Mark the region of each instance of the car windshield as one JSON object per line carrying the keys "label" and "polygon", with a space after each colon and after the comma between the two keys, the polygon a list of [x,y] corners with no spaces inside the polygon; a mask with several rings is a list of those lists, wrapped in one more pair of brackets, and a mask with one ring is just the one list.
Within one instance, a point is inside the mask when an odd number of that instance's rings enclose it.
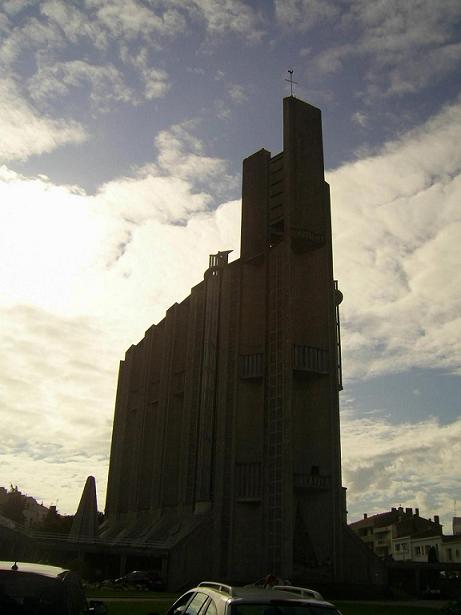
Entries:
{"label": "car windshield", "polygon": [[288,603],[272,603],[268,604],[248,603],[243,603],[232,605],[232,615],[338,615],[339,611],[333,606],[326,604],[310,604]]}
{"label": "car windshield", "polygon": [[0,572],[0,613],[4,614],[51,615],[59,615],[65,612],[63,602],[62,583],[54,579],[32,574],[24,573]]}

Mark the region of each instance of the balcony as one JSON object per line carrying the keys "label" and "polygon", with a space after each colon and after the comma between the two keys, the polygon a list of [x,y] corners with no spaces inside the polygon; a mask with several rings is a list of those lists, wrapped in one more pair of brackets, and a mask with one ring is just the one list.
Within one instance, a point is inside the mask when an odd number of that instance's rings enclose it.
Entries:
{"label": "balcony", "polygon": [[297,227],[291,227],[290,229],[291,233],[292,247],[295,253],[301,253],[317,249],[323,247],[325,244],[325,235],[308,229]]}
{"label": "balcony", "polygon": [[255,353],[257,354],[240,355],[240,376],[242,379],[255,380],[263,378],[264,374],[264,368],[263,353]]}
{"label": "balcony", "polygon": [[325,475],[315,474],[314,473],[306,474],[294,473],[294,487],[296,490],[309,491],[324,491],[330,489],[330,477]]}
{"label": "balcony", "polygon": [[328,351],[326,350],[309,346],[294,345],[293,370],[300,372],[307,372],[319,374],[328,374],[329,370]]}

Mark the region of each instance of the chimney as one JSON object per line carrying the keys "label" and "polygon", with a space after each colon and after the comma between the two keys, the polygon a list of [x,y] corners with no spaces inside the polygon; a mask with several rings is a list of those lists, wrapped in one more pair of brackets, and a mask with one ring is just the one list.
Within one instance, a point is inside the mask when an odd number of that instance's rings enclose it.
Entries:
{"label": "chimney", "polygon": [[406,509],[405,507],[405,513],[410,516],[411,516],[413,511],[412,512],[412,508],[407,507]]}
{"label": "chimney", "polygon": [[403,513],[403,508],[404,507],[400,506],[399,505],[398,510],[400,513]]}
{"label": "chimney", "polygon": [[453,519],[452,524],[453,522],[453,534],[456,535],[461,535],[461,517],[456,517],[456,515]]}
{"label": "chimney", "polygon": [[367,518],[367,513],[364,513],[363,515],[363,519],[366,520]]}
{"label": "chimney", "polygon": [[439,515],[434,515],[434,523],[438,525],[440,524]]}
{"label": "chimney", "polygon": [[417,517],[419,517],[419,508],[415,508],[414,516]]}
{"label": "chimney", "polygon": [[392,507],[391,510],[391,512],[396,512],[397,511],[396,507]]}

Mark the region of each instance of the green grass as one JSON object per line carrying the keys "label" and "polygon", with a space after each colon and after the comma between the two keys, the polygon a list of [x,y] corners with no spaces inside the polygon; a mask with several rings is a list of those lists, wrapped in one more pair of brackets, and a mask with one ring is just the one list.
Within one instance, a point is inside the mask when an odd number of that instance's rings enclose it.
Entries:
{"label": "green grass", "polygon": [[339,601],[334,601],[335,605],[340,609],[343,615],[429,615],[441,612],[433,608],[420,607],[400,606],[390,604],[386,605],[342,603]]}
{"label": "green grass", "polygon": [[150,604],[146,602],[128,602],[124,603],[120,602],[116,602],[112,603],[107,603],[108,611],[108,615],[146,615],[152,613],[160,613],[155,607]]}
{"label": "green grass", "polygon": [[[147,615],[153,613],[162,615],[172,603],[177,595],[171,595],[168,599],[164,593],[161,601],[144,601],[143,598],[149,599],[150,598],[157,599],[160,597],[158,593],[146,592],[136,592],[137,597],[132,600],[122,600],[114,602],[105,602],[108,609],[108,615]],[[391,604],[385,605],[343,603],[340,601],[335,601],[336,606],[340,609],[343,615],[433,615],[441,612],[434,609],[423,607],[400,606]],[[120,593],[112,592],[112,597],[121,597]],[[100,591],[97,594],[98,598],[104,599]],[[121,594],[126,597],[125,592]]]}
{"label": "green grass", "polygon": [[172,603],[182,594],[178,593],[157,592],[132,589],[131,590],[125,589],[101,588],[86,588],[85,593],[88,599],[99,599],[104,600],[104,598],[150,598]]}
{"label": "green grass", "polygon": [[[98,599],[103,601],[107,598],[112,598],[115,602],[109,601],[105,603],[108,609],[108,615],[145,615],[152,613],[163,615],[170,606],[181,594],[177,593],[155,592],[106,588],[87,588],[86,593],[89,600]],[[392,603],[379,605],[363,603],[344,602],[334,600],[335,605],[341,610],[343,615],[433,615],[441,612],[433,608],[393,605]]]}
{"label": "green grass", "polygon": [[95,599],[104,601],[108,598],[115,600],[105,602],[108,610],[108,615],[146,615],[150,613],[155,613],[158,615],[163,615],[165,612],[181,594],[176,594],[130,590],[117,590],[105,588],[103,589],[86,589],[87,600]]}

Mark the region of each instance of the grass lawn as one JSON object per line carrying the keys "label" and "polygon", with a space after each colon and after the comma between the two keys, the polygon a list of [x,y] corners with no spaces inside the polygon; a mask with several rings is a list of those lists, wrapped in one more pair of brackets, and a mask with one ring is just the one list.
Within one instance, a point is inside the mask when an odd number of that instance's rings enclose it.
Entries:
{"label": "grass lawn", "polygon": [[130,590],[121,589],[103,588],[94,589],[86,588],[85,593],[88,599],[98,599],[103,600],[106,598],[118,598],[122,599],[129,598],[146,598],[158,600],[167,603],[172,604],[176,599],[180,597],[181,593],[153,592],[155,591],[142,591],[134,589]]}
{"label": "grass lawn", "polygon": [[341,603],[340,601],[335,601],[335,605],[340,609],[343,615],[433,615],[436,613],[440,613],[440,611],[431,608],[421,607],[399,606],[390,604],[388,605],[362,604]]}
{"label": "grass lawn", "polygon": [[[153,592],[124,592],[109,590],[95,590],[87,593],[89,600],[92,597],[104,600],[104,598],[113,598],[114,602],[111,601],[105,602],[108,609],[108,615],[144,615],[155,614],[162,615],[166,610],[174,601],[178,594],[161,594]],[[340,609],[343,615],[433,615],[441,612],[430,608],[392,605],[359,604],[343,603],[340,601],[335,601],[336,606]],[[134,600],[128,600],[131,596]],[[120,597],[120,601],[115,600]]]}

